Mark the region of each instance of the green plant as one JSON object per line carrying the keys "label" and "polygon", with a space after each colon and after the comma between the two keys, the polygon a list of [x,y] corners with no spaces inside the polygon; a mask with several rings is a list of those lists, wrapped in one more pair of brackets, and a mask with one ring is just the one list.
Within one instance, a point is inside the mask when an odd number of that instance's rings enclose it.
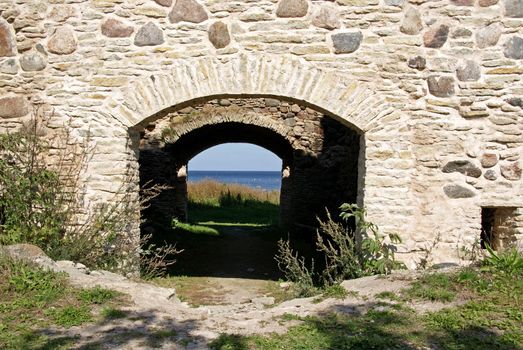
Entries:
{"label": "green plant", "polygon": [[401,243],[401,237],[397,234],[382,234],[377,225],[371,222],[366,219],[366,211],[355,204],[349,204],[345,203],[340,206],[341,212],[340,217],[345,220],[355,218],[356,234],[352,235],[348,233],[342,239],[346,240],[355,239],[356,254],[359,256],[360,265],[364,275],[383,274],[387,274],[396,269],[404,269],[405,265],[401,262],[395,259],[395,253],[396,249],[394,245]]}
{"label": "green plant", "polygon": [[146,208],[150,200],[164,190],[164,186],[144,186],[141,190],[141,199],[137,201],[128,196],[136,179],[130,174],[115,194],[104,203],[97,205],[85,205],[85,194],[81,177],[88,160],[95,152],[88,134],[81,142],[72,136],[70,125],[66,123],[61,127],[52,129],[48,127],[49,118],[45,116],[43,111],[38,109],[33,112],[32,118],[17,131],[0,135],[0,244],[31,243],[40,246],[53,260],[71,260],[82,263],[92,268],[98,268],[128,273],[136,272],[139,263],[144,263],[149,270],[152,266],[161,267],[158,259],[174,252],[171,246],[154,250],[145,242],[144,250],[139,246],[139,242],[129,233],[131,223],[139,221],[139,213]]}
{"label": "green plant", "polygon": [[341,208],[341,218],[346,221],[353,218],[356,226],[356,232],[350,230],[342,223],[334,221],[327,210],[327,221],[318,220],[320,227],[317,232],[317,250],[322,253],[325,258],[325,266],[322,272],[317,276],[314,270],[314,260],[310,269],[306,268],[305,259],[291,249],[289,241],[280,241],[278,245],[278,252],[275,257],[281,270],[289,280],[295,283],[302,295],[312,292],[315,278],[320,278],[320,284],[324,287],[338,284],[344,280],[377,274],[387,274],[396,269],[405,268],[404,264],[396,260],[394,255],[395,249],[394,245],[386,242],[387,238],[391,243],[400,243],[401,241],[398,235],[393,234],[385,235],[381,234],[377,225],[367,221],[364,209],[352,204],[343,204]]}
{"label": "green plant", "polygon": [[314,285],[314,260],[312,260],[310,269],[306,267],[305,257],[299,257],[299,252],[294,252],[290,246],[290,241],[278,240],[278,252],[275,257],[279,268],[285,275],[288,280],[293,282],[295,290],[298,296],[311,296],[318,293]]}
{"label": "green plant", "polygon": [[375,298],[378,299],[386,299],[394,301],[399,301],[400,299],[394,292],[388,291],[384,291],[375,295]]}
{"label": "green plant", "polygon": [[346,229],[343,224],[333,220],[329,212],[327,212],[327,220],[323,221],[319,220],[320,227],[317,233],[317,249],[325,255],[325,268],[321,275],[322,280],[324,285],[330,285],[338,283],[346,279],[357,278],[364,275],[362,267],[362,255],[358,253],[359,249],[356,245],[357,243],[354,238],[354,234]]}
{"label": "green plant", "polygon": [[4,292],[25,295],[31,295],[34,301],[41,303],[46,303],[57,299],[61,294],[66,284],[66,275],[62,273],[55,273],[47,269],[37,267],[30,263],[10,258],[0,250],[0,279],[5,280]]}
{"label": "green plant", "polygon": [[92,317],[91,312],[89,307],[84,305],[80,306],[69,305],[62,308],[56,309],[47,309],[44,313],[52,318],[56,324],[65,327],[70,327],[79,325],[83,323],[91,321]]}
{"label": "green plant", "polygon": [[127,317],[128,313],[128,312],[123,310],[112,308],[114,307],[107,307],[102,310],[102,316],[107,320],[119,319]]}
{"label": "green plant", "polygon": [[521,274],[523,271],[523,254],[513,247],[499,252],[494,251],[490,245],[486,244],[486,248],[489,254],[490,255],[486,256],[482,263],[484,269],[489,270],[492,272],[511,275],[516,274]]}
{"label": "green plant", "polygon": [[189,232],[195,234],[200,234],[214,236],[219,236],[219,231],[211,227],[201,225],[197,225],[188,223],[181,222],[177,219],[175,217],[172,221],[172,228],[176,230]]}
{"label": "green plant", "polygon": [[412,284],[411,287],[403,291],[403,293],[406,297],[427,300],[445,302],[450,302],[454,300],[456,296],[456,288],[450,275],[442,273],[432,273],[424,275]]}
{"label": "green plant", "polygon": [[60,131],[51,136],[42,112],[36,109],[33,118],[27,122],[16,132],[0,134],[0,243],[7,244],[22,242],[32,242],[47,251],[52,250],[64,236],[66,228],[72,224],[72,214],[76,208],[77,194],[73,189],[78,183],[78,175],[82,169],[87,153],[82,151],[86,145],[75,143],[67,129],[67,125]]}
{"label": "green plant", "polygon": [[366,220],[366,211],[353,204],[344,204],[340,207],[341,211],[340,217],[346,221],[353,218],[355,222],[356,231],[351,231],[342,224],[333,220],[328,211],[326,221],[319,220],[320,226],[317,235],[317,248],[325,257],[325,268],[322,274],[323,284],[330,285],[338,283],[344,280],[377,274],[387,274],[396,269],[404,268],[404,264],[395,259],[395,246],[386,242],[387,237],[391,243],[400,243],[401,239],[396,234],[383,235],[375,224]]}
{"label": "green plant", "polygon": [[209,345],[210,348],[214,350],[248,350],[249,348],[247,344],[247,339],[241,335],[237,335],[221,334],[218,338],[212,341]]}
{"label": "green plant", "polygon": [[167,268],[176,262],[175,256],[184,251],[177,249],[175,244],[169,244],[165,241],[163,245],[159,246],[151,242],[152,238],[152,235],[146,235],[141,237],[141,241],[140,243],[141,249],[139,257],[140,261],[141,277],[145,279],[151,279],[164,276],[167,271]]}
{"label": "green plant", "polygon": [[86,289],[81,290],[79,294],[79,299],[85,303],[92,304],[102,304],[114,298],[118,293],[114,291],[103,288],[99,286],[95,286],[94,288]]}
{"label": "green plant", "polygon": [[324,298],[329,298],[342,299],[346,298],[349,294],[349,293],[342,285],[338,284],[334,284],[326,287],[323,289],[323,293],[322,293]]}
{"label": "green plant", "polygon": [[[58,349],[75,347],[75,337],[62,334],[61,327],[69,327],[91,321],[97,317],[100,310],[99,306],[108,301],[110,294],[115,296],[120,294],[97,287],[87,290],[78,289],[71,286],[68,282],[67,276],[63,273],[58,273],[39,267],[32,263],[13,258],[0,247],[0,348],[7,350],[30,349]],[[110,305],[114,307],[124,301],[116,298],[110,301]],[[48,329],[57,330],[52,332],[42,331]]]}

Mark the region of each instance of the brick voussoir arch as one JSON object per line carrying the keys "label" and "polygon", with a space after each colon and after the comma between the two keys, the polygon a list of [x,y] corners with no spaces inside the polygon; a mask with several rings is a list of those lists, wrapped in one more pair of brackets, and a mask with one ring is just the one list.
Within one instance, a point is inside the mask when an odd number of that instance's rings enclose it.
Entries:
{"label": "brick voussoir arch", "polygon": [[163,110],[197,100],[234,96],[282,97],[303,103],[331,116],[340,122],[363,132],[367,131],[381,119],[394,111],[384,98],[368,87],[366,83],[355,80],[350,74],[330,69],[319,68],[308,62],[297,57],[254,54],[240,54],[231,58],[223,59],[208,57],[191,60],[178,60],[167,73],[155,74],[138,79],[122,89],[105,106],[112,116],[127,127],[131,128],[146,122]]}

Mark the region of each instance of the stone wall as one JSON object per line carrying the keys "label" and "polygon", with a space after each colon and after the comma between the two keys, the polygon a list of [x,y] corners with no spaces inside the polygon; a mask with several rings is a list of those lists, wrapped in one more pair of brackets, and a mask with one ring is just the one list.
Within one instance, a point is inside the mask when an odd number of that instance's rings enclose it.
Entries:
{"label": "stone wall", "polygon": [[70,117],[78,139],[90,132],[98,148],[88,167],[88,199],[93,202],[109,200],[130,172],[137,172],[139,133],[152,121],[161,117],[166,109],[177,110],[216,98],[249,97],[284,97],[321,112],[364,134],[359,161],[359,197],[368,209],[369,216],[387,232],[396,231],[404,238],[399,254],[410,266],[414,266],[419,253],[440,234],[441,239],[434,251],[437,261],[457,261],[459,246],[470,246],[481,234],[481,207],[523,207],[521,160],[523,141],[523,2],[519,0],[443,0],[439,1],[371,0],[339,0],[333,1],[287,0],[0,0],[0,131],[15,129],[31,110],[31,104],[43,105],[53,116],[54,127]]}
{"label": "stone wall", "polygon": [[492,246],[497,250],[513,246],[515,245],[520,247],[523,240],[521,236],[522,230],[523,214],[520,209],[514,208],[505,208],[501,207],[494,210],[494,213],[492,229],[492,239],[493,237]]}

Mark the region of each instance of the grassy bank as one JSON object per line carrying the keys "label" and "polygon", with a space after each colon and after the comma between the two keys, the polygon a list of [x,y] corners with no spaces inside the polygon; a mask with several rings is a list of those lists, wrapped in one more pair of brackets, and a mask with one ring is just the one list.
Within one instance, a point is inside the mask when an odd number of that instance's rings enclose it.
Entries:
{"label": "grassy bank", "polygon": [[81,289],[70,287],[65,274],[51,272],[27,263],[13,260],[0,253],[0,349],[54,349],[71,348],[75,342],[74,337],[52,337],[46,334],[51,329],[64,329],[90,322],[102,322],[116,318],[125,316],[125,312],[121,311],[118,307],[128,304],[127,298],[116,292],[95,286],[89,289]]}
{"label": "grassy bank", "polygon": [[[500,266],[484,264],[478,268],[465,268],[453,273],[427,273],[420,278],[409,288],[398,293],[386,292],[378,295],[378,302],[369,302],[370,312],[348,314],[336,311],[336,307],[326,311],[322,316],[299,317],[288,315],[283,316],[280,322],[299,321],[298,325],[292,326],[286,334],[265,336],[244,336],[224,334],[210,345],[215,350],[266,350],[287,349],[313,350],[334,349],[338,350],[351,349],[446,349],[450,350],[467,349],[523,349],[523,257],[519,254],[518,268],[512,269],[508,266]],[[442,303],[447,306],[438,311],[422,313],[411,308],[412,303],[424,301]]]}
{"label": "grassy bank", "polygon": [[278,190],[268,191],[238,184],[228,184],[222,183],[212,180],[205,180],[197,182],[189,182],[188,185],[189,201],[193,203],[205,204],[217,206],[220,205],[226,205],[239,204],[248,201],[266,202],[277,205],[279,204],[279,196],[280,194]]}

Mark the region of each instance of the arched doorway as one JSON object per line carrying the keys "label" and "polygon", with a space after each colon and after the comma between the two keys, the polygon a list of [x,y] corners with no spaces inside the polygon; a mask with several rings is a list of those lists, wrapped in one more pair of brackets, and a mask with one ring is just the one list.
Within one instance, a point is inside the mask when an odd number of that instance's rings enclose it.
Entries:
{"label": "arched doorway", "polygon": [[[318,218],[325,215],[325,208],[335,215],[339,205],[344,202],[356,202],[358,193],[358,161],[360,154],[360,134],[321,112],[288,100],[269,98],[232,98],[211,100],[168,113],[153,124],[148,125],[142,135],[140,158],[141,183],[153,182],[173,187],[158,197],[145,214],[146,222],[162,222],[168,225],[173,217],[185,222],[191,217],[187,209],[187,163],[196,155],[206,149],[224,143],[245,142],[260,146],[276,154],[282,161],[282,183],[280,205],[280,224],[286,231],[312,239]],[[273,251],[268,256],[272,262]]]}

